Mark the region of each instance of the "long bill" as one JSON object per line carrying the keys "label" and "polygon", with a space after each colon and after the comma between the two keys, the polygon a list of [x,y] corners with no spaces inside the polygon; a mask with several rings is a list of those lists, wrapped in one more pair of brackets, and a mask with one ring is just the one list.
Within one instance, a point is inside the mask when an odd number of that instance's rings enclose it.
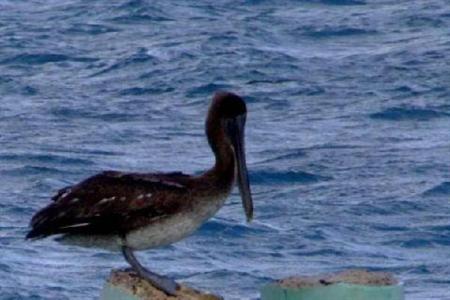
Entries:
{"label": "long bill", "polygon": [[233,119],[228,125],[228,131],[232,144],[233,144],[235,156],[237,164],[237,173],[238,177],[237,179],[239,190],[247,220],[247,223],[251,221],[253,217],[253,203],[250,188],[247,168],[246,163],[244,140],[244,130],[246,118],[244,114]]}

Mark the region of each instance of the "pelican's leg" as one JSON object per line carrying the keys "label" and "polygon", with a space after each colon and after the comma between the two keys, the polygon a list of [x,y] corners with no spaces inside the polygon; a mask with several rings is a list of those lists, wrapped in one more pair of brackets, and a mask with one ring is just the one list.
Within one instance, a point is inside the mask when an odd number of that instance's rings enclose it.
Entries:
{"label": "pelican's leg", "polygon": [[126,260],[138,274],[139,276],[148,281],[153,285],[167,294],[172,296],[176,296],[176,291],[179,286],[175,281],[163,276],[157,274],[150,271],[144,267],[140,264],[130,248],[126,246],[122,246],[122,252]]}

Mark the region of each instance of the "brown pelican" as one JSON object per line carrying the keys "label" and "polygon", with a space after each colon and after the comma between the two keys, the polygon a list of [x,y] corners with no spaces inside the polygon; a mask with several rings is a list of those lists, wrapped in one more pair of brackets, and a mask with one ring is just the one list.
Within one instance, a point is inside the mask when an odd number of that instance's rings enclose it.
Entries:
{"label": "brown pelican", "polygon": [[191,234],[222,207],[234,184],[236,177],[246,216],[248,222],[252,219],[253,207],[246,164],[244,146],[244,129],[247,111],[245,102],[235,94],[227,92],[219,92],[214,95],[206,121],[206,133],[209,144],[215,156],[215,163],[213,167],[199,176],[187,175],[179,172],[171,173],[127,173],[116,171],[106,171],[93,176],[77,184],[62,189],[52,198],[52,202],[34,215],[31,221],[32,228],[26,237],[35,239],[61,233],[59,241],[87,246],[114,247],[121,250],[126,260],[138,274],[169,295],[175,295],[178,285],[175,281],[152,272],[141,265],[134,255],[133,251],[153,248],[173,243]]}

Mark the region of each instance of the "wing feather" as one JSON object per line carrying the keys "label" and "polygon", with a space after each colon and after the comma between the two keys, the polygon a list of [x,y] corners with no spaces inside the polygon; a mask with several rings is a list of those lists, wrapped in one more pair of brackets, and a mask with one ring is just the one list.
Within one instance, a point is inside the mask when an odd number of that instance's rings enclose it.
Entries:
{"label": "wing feather", "polygon": [[174,212],[184,205],[183,198],[187,191],[186,184],[189,176],[179,173],[142,174],[138,173],[125,173],[114,171],[106,171],[91,177],[76,185],[63,188],[52,198],[53,202],[35,214],[30,223],[32,228],[26,238],[38,238],[60,233],[122,233],[139,224],[139,220],[157,218]]}

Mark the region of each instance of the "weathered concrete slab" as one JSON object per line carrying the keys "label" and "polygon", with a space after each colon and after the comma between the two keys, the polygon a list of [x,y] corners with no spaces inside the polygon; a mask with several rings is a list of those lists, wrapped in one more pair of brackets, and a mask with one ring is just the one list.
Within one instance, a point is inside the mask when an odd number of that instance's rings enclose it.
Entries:
{"label": "weathered concrete slab", "polygon": [[286,278],[273,283],[269,284],[261,289],[261,300],[404,300],[403,288],[391,274],[380,272],[371,272],[363,270],[348,270],[343,272],[313,276],[298,276]]}
{"label": "weathered concrete slab", "polygon": [[103,300],[175,300],[179,299],[188,300],[222,300],[223,298],[212,294],[199,291],[182,284],[180,289],[176,297],[168,296],[163,292],[156,288],[148,282],[142,279],[135,273],[131,271],[124,271],[116,270],[111,272],[111,274],[104,287],[100,299]]}

